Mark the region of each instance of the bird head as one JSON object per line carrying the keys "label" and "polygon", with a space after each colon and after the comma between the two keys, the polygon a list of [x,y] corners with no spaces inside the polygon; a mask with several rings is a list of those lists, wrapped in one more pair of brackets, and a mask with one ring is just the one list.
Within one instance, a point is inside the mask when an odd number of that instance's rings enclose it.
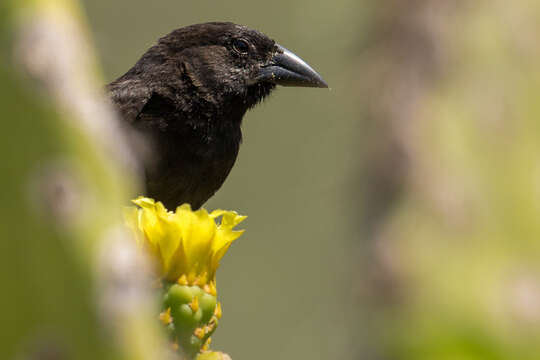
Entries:
{"label": "bird head", "polygon": [[240,25],[222,22],[215,22],[188,26],[174,31],[159,40],[158,47],[167,53],[167,58],[176,60],[176,67],[181,63],[183,73],[198,90],[205,92],[208,98],[219,96],[244,104],[246,109],[255,105],[271,92],[276,85],[326,88],[328,86],[319,74],[300,58],[265,35],[259,32]]}

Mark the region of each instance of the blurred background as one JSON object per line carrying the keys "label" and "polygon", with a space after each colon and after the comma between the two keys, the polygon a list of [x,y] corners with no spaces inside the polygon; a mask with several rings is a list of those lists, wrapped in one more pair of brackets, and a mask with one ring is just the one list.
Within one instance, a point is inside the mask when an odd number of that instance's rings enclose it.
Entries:
{"label": "blurred background", "polygon": [[234,360],[247,359],[488,360],[540,359],[540,98],[540,2],[531,0],[506,1],[390,0],[375,2],[340,0],[316,2],[307,0],[260,2],[251,1],[83,0],[107,83],[124,74],[157,39],[178,27],[208,21],[231,21],[260,30],[307,61],[323,76],[332,89],[281,88],[244,118],[244,141],[237,163],[221,190],[205,207],[230,209],[249,216],[242,226],[247,230],[226,255],[218,275],[218,287],[224,315],[211,347],[229,353]]}

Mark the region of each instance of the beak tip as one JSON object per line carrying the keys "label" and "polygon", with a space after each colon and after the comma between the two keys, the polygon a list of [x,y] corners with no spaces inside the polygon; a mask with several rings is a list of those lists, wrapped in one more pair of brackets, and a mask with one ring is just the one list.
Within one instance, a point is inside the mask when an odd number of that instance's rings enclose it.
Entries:
{"label": "beak tip", "polygon": [[309,77],[309,81],[305,86],[309,87],[322,88],[329,88],[328,84],[327,83],[318,73],[314,73],[313,75]]}
{"label": "beak tip", "polygon": [[328,88],[329,86],[317,72],[303,60],[293,53],[280,45],[278,45],[278,51],[273,58],[273,66],[268,67],[263,70],[262,78],[267,78],[278,85],[287,86],[313,87],[318,88]]}
{"label": "beak tip", "polygon": [[319,82],[319,83],[318,87],[321,88],[329,88],[328,84],[321,78]]}

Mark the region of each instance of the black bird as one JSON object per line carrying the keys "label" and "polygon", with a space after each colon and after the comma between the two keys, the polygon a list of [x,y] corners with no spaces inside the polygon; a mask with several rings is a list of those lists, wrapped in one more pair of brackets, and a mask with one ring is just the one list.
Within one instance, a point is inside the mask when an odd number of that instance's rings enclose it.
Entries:
{"label": "black bird", "polygon": [[146,195],[163,202],[170,210],[183,203],[190,203],[195,210],[209,199],[221,186],[234,164],[242,138],[241,123],[246,111],[261,101],[278,85],[310,87],[328,87],[321,76],[297,56],[260,32],[232,23],[215,22],[194,25],[178,29],[159,39],[128,72],[108,85],[111,98],[123,118],[149,142],[152,156],[145,166]]}

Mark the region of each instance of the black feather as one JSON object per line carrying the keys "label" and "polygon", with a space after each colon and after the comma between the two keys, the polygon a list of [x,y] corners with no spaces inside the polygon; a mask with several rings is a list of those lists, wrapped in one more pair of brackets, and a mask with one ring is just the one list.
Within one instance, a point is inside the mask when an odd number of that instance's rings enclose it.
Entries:
{"label": "black feather", "polygon": [[[260,80],[261,69],[271,64],[275,54],[283,54],[283,50],[271,39],[259,32],[246,27],[230,23],[206,23],[178,29],[160,39],[156,45],[150,48],[128,72],[108,85],[110,96],[124,120],[150,144],[152,158],[145,166],[146,195],[161,201],[171,210],[183,203],[190,203],[193,208],[198,208],[220,188],[234,165],[242,138],[241,124],[244,113],[269,95],[276,85],[273,72],[266,79]],[[248,51],[239,51],[237,44],[240,39],[248,45]]]}

